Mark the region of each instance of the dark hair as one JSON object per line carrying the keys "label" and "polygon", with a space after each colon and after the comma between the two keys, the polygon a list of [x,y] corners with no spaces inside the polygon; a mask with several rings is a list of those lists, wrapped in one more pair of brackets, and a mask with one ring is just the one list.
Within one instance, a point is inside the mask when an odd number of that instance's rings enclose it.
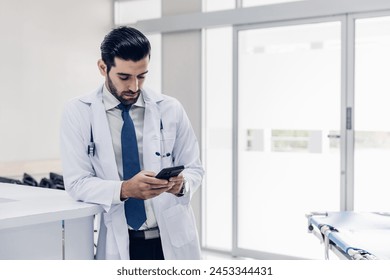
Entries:
{"label": "dark hair", "polygon": [[116,28],[106,35],[100,47],[102,60],[103,60],[107,67],[107,73],[109,72],[112,66],[115,66],[114,58],[116,57],[125,60],[131,60],[136,62],[144,58],[150,54],[151,48],[150,43],[146,36],[136,29],[130,27],[122,26],[117,28]]}

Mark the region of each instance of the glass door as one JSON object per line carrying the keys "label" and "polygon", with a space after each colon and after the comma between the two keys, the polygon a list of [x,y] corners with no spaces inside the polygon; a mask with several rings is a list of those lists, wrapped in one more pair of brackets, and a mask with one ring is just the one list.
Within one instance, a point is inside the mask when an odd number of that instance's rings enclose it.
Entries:
{"label": "glass door", "polygon": [[359,211],[373,211],[390,212],[390,174],[389,170],[390,166],[390,80],[389,72],[390,58],[390,15],[370,18],[359,18],[355,20],[355,111],[354,170],[354,193],[355,199],[354,210]]}
{"label": "glass door", "polygon": [[314,258],[323,259],[323,254],[318,245],[318,241],[305,230],[307,226],[306,214],[312,211],[338,211],[340,207],[340,126],[342,99],[342,46],[341,42],[342,22],[334,20],[330,22],[298,23],[286,26],[261,26],[257,28],[237,29],[236,37],[238,48],[236,55],[237,68],[236,79],[235,107],[237,122],[235,130],[236,134],[236,167],[237,171],[235,199],[236,221],[236,245],[235,249],[238,254],[268,259],[303,258]]}

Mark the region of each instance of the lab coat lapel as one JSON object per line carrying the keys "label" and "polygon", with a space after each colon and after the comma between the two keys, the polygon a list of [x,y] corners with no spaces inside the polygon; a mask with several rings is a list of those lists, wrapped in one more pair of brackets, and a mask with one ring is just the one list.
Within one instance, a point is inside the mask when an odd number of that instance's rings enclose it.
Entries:
{"label": "lab coat lapel", "polygon": [[144,147],[143,153],[144,169],[153,171],[157,173],[161,168],[161,158],[155,154],[160,150],[160,114],[158,106],[156,102],[157,100],[146,91],[144,91],[145,110],[144,121],[143,135],[144,139],[143,143]]}
{"label": "lab coat lapel", "polygon": [[92,101],[91,106],[92,122],[93,136],[97,151],[97,156],[99,157],[103,173],[104,171],[104,179],[119,180],[119,176],[115,159],[115,156],[112,144],[111,134],[108,123],[105,110],[104,105],[102,101],[102,92],[100,89],[97,93]]}

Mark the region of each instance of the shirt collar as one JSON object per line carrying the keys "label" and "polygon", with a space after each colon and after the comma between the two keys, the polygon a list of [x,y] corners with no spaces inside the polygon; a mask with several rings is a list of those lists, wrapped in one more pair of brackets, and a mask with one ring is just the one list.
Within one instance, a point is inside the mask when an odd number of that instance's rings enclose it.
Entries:
{"label": "shirt collar", "polygon": [[[103,89],[103,101],[105,108],[106,111],[108,111],[112,109],[117,107],[120,103],[118,99],[113,95],[111,93],[107,88],[105,83],[104,82]],[[145,104],[143,94],[143,90],[141,90],[140,96],[135,104],[131,105],[133,106],[140,107],[145,107]]]}

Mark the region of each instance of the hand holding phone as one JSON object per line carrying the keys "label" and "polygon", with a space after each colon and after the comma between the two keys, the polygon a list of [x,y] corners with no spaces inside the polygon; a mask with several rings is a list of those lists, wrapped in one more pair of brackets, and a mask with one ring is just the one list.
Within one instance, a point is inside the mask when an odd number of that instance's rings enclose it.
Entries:
{"label": "hand holding phone", "polygon": [[173,167],[163,168],[155,177],[159,179],[164,179],[169,180],[169,178],[178,176],[185,168],[182,164],[181,166],[177,166]]}

